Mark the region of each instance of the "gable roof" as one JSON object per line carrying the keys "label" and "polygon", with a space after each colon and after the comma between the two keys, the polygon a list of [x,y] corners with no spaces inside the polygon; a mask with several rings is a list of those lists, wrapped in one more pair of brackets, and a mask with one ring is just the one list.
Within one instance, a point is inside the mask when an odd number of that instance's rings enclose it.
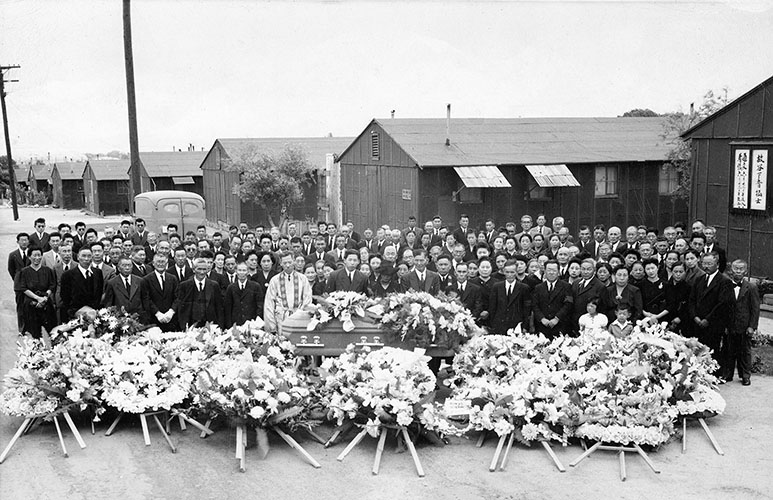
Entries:
{"label": "gable roof", "polygon": [[130,160],[122,159],[117,160],[90,160],[86,163],[92,170],[94,179],[98,181],[121,180],[129,180],[128,170],[130,166]]}
{"label": "gable roof", "polygon": [[53,169],[58,172],[60,179],[65,180],[77,180],[82,179],[84,170],[86,166],[86,162],[62,162],[60,163],[55,163]]}
{"label": "gable roof", "polygon": [[289,145],[296,145],[302,147],[307,153],[309,162],[316,168],[324,168],[327,154],[336,154],[351,144],[354,139],[353,137],[290,137],[288,138],[224,138],[215,140],[215,145],[219,143],[229,158],[234,158],[251,149],[269,153],[279,153]]}
{"label": "gable roof", "polygon": [[202,176],[202,172],[200,166],[207,154],[207,151],[181,151],[177,152],[139,152],[140,160],[150,178],[161,177],[188,176]]}
{"label": "gable roof", "polygon": [[684,138],[691,135],[698,129],[734,108],[738,104],[757,92],[758,91],[768,85],[773,84],[773,75],[771,77],[760,83],[739,97],[730,102],[723,107],[694,125],[680,135]]}
{"label": "gable roof", "polygon": [[446,119],[374,119],[361,135],[365,134],[374,123],[380,126],[420,167],[495,165],[555,164],[580,163],[646,161],[666,159],[669,148],[668,141],[662,137],[665,119],[661,117],[627,118],[543,118],[489,119],[451,118],[450,123],[450,145],[446,146]]}
{"label": "gable roof", "polygon": [[42,165],[31,165],[28,175],[35,178],[37,180],[42,180],[51,181],[52,165],[48,164]]}

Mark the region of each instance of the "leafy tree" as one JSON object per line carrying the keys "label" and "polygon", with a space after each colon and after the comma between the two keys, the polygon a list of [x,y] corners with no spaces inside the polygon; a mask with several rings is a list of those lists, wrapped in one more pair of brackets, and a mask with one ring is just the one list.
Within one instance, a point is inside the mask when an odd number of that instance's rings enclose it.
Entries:
{"label": "leafy tree", "polygon": [[[0,187],[9,187],[9,178],[8,161],[7,156],[3,155],[4,156],[0,156]],[[14,169],[17,165],[17,162],[13,159],[13,163]],[[15,180],[19,183],[19,178]]]}
{"label": "leafy tree", "polygon": [[691,141],[682,139],[681,134],[709,116],[723,108],[728,102],[728,90],[725,86],[718,94],[711,90],[704,95],[702,103],[695,110],[692,104],[689,113],[679,112],[668,113],[664,115],[665,119],[661,136],[672,147],[667,156],[668,160],[664,165],[665,168],[675,168],[679,181],[679,186],[672,196],[689,200],[691,189],[691,180],[693,167],[692,158]]}
{"label": "leafy tree", "polygon": [[233,187],[233,191],[243,202],[254,202],[266,211],[270,225],[282,228],[288,219],[292,207],[303,201],[303,187],[313,182],[313,168],[309,161],[306,153],[301,147],[294,145],[287,145],[284,150],[277,154],[262,152],[254,148],[246,150],[231,160],[227,168],[240,173],[240,182]]}
{"label": "leafy tree", "polygon": [[642,109],[637,108],[626,112],[621,117],[656,117],[660,115],[648,108]]}

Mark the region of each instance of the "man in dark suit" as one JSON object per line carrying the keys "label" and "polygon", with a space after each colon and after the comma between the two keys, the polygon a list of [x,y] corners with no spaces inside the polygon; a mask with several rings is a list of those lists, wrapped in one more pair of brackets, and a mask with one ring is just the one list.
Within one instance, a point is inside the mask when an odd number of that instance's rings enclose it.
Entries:
{"label": "man in dark suit", "polygon": [[596,254],[596,247],[597,243],[592,237],[590,229],[588,225],[583,225],[579,227],[578,240],[576,245],[581,253],[586,253],[590,257],[594,257]]}
{"label": "man in dark suit", "polygon": [[558,264],[554,261],[550,261],[545,264],[545,275],[546,281],[538,284],[535,288],[532,295],[532,305],[534,316],[534,323],[536,331],[543,334],[548,338],[554,338],[559,335],[571,333],[571,316],[573,300],[572,287],[568,282],[558,279]]}
{"label": "man in dark suit", "polygon": [[243,262],[238,264],[236,268],[237,280],[227,288],[224,296],[225,314],[225,326],[241,325],[247,321],[255,319],[263,314],[263,310],[265,294],[264,288],[256,282],[248,279],[248,268],[247,264]]}
{"label": "man in dark suit", "polygon": [[78,265],[63,273],[61,281],[61,289],[62,309],[67,317],[61,320],[66,321],[75,318],[78,310],[86,305],[96,310],[100,307],[104,285],[102,273],[94,272],[91,265],[92,253],[88,246],[82,246],[78,252]]}
{"label": "man in dark suit", "polygon": [[441,254],[436,260],[435,263],[437,270],[439,282],[439,291],[446,294],[455,289],[456,283],[454,276],[452,274],[452,261],[451,257],[445,254]]}
{"label": "man in dark suit", "polygon": [[371,228],[366,228],[363,233],[363,237],[358,244],[359,248],[366,247],[371,255],[377,253],[377,244],[373,237],[373,232]]}
{"label": "man in dark suit", "polygon": [[727,258],[725,249],[716,244],[716,229],[712,226],[706,226],[704,229],[705,243],[703,250],[704,253],[717,252],[719,259],[718,268],[721,273],[725,272],[727,264]]}
{"label": "man in dark suit", "polygon": [[16,239],[18,247],[8,254],[8,271],[12,280],[14,280],[17,273],[23,268],[30,264],[30,260],[28,256],[29,240],[29,234],[24,232],[17,234]]}
{"label": "man in dark suit", "polygon": [[131,262],[132,260],[131,274],[141,278],[152,272],[152,268],[146,264],[146,258],[145,247],[138,245],[134,245],[131,252]]}
{"label": "man in dark suit", "polygon": [[29,242],[31,246],[35,246],[42,249],[44,253],[50,250],[49,241],[49,234],[45,232],[46,222],[45,218],[39,218],[35,220],[34,225],[35,231],[29,235]]}
{"label": "man in dark suit", "polygon": [[427,269],[428,259],[426,251],[422,250],[416,250],[414,257],[414,270],[408,273],[405,277],[407,282],[408,288],[416,291],[425,292],[435,295],[439,292],[440,283],[438,275],[434,272]]}
{"label": "man in dark suit", "polygon": [[595,277],[595,263],[593,259],[588,258],[583,260],[580,266],[581,278],[572,284],[573,308],[571,323],[571,328],[574,333],[579,332],[579,318],[587,312],[587,305],[591,299],[602,299],[605,292],[605,288],[603,284],[599,279]]}
{"label": "man in dark suit", "polygon": [[506,335],[509,329],[514,328],[520,324],[523,331],[529,330],[528,322],[531,312],[531,293],[528,286],[517,281],[517,262],[513,259],[506,262],[504,269],[505,280],[493,285],[489,299],[490,326],[492,333]]}
{"label": "man in dark suit", "polygon": [[175,312],[177,308],[177,289],[179,285],[178,277],[167,271],[167,265],[168,259],[165,255],[156,253],[152,263],[154,270],[143,278],[140,284],[141,297],[143,306],[150,321],[158,326],[165,332],[178,330],[179,326]]}
{"label": "man in dark suit", "polygon": [[222,294],[218,282],[205,278],[210,268],[205,258],[197,257],[194,261],[194,277],[180,283],[177,290],[178,309],[177,311],[179,326],[183,328],[203,326],[209,321],[223,327],[225,322]]}
{"label": "man in dark suit", "polygon": [[187,255],[185,249],[178,247],[174,252],[174,261],[169,264],[168,272],[176,276],[180,283],[189,279],[194,275],[193,271],[187,262]]}
{"label": "man in dark suit", "polygon": [[326,264],[335,269],[336,265],[336,261],[334,256],[330,255],[326,252],[326,241],[323,237],[319,236],[314,240],[315,251],[305,257],[306,263],[314,263],[322,259]]}
{"label": "man in dark suit", "polygon": [[469,217],[465,214],[461,214],[459,221],[459,226],[453,233],[456,243],[464,244],[467,238],[467,234],[470,230],[469,225]]}
{"label": "man in dark suit", "polygon": [[[17,233],[16,241],[19,248],[9,253],[8,260],[8,271],[12,281],[14,280],[19,271],[30,264],[30,260],[28,255],[29,241],[29,237],[28,233]],[[20,333],[23,331],[23,308],[24,298],[21,292],[15,292],[17,320]]]}
{"label": "man in dark suit", "polygon": [[328,252],[327,251],[327,256],[335,262],[336,266],[344,261],[346,254],[347,250],[346,241],[346,237],[340,234],[335,237],[334,242],[334,248]]}
{"label": "man in dark suit", "polygon": [[347,250],[345,254],[344,267],[331,273],[327,281],[326,292],[331,293],[335,291],[351,291],[368,295],[368,280],[366,276],[357,269],[360,262],[359,255],[356,250]]}
{"label": "man in dark suit", "polygon": [[737,259],[731,263],[731,275],[733,282],[735,300],[733,314],[733,319],[726,338],[723,344],[723,356],[725,360],[724,377],[728,382],[732,380],[736,366],[743,385],[750,385],[751,369],[751,339],[759,326],[760,306],[760,300],[757,286],[746,278],[747,264],[744,260]]}
{"label": "man in dark suit", "polygon": [[723,360],[720,354],[721,340],[732,323],[732,314],[735,302],[734,298],[733,281],[718,270],[718,263],[719,259],[716,253],[702,255],[701,264],[707,275],[696,280],[693,285],[688,302],[693,331],[698,340],[713,350],[712,356],[720,363],[720,370],[717,374],[722,375]]}
{"label": "man in dark suit", "polygon": [[468,266],[467,262],[456,263],[455,274],[455,289],[449,292],[459,298],[462,303],[471,313],[473,317],[477,321],[483,309],[482,292],[480,286],[473,283],[468,280]]}
{"label": "man in dark suit", "polygon": [[143,218],[136,218],[135,224],[136,230],[131,236],[131,240],[134,245],[146,246],[148,239],[148,233],[146,230],[146,224]]}
{"label": "man in dark suit", "polygon": [[141,278],[132,274],[132,260],[123,256],[119,261],[118,268],[118,274],[112,277],[107,283],[102,301],[102,307],[115,307],[119,310],[123,309],[130,314],[137,314],[139,322],[146,324],[148,321],[142,301],[141,286]]}

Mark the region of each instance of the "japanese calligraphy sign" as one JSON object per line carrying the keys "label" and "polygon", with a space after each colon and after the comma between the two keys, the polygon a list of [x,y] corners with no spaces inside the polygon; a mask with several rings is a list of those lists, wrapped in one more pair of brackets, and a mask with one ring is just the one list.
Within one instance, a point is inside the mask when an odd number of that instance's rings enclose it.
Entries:
{"label": "japanese calligraphy sign", "polygon": [[734,185],[733,192],[732,207],[738,209],[749,209],[748,199],[749,185],[749,158],[750,150],[744,149],[738,149],[735,154]]}
{"label": "japanese calligraphy sign", "polygon": [[753,210],[766,210],[767,179],[768,157],[768,150],[754,150],[751,158],[750,165],[751,194],[750,207]]}

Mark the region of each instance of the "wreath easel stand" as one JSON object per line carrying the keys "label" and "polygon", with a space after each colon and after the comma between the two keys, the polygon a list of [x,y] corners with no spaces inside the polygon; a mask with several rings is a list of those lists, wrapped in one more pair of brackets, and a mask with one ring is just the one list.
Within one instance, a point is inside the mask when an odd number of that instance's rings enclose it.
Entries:
{"label": "wreath easel stand", "polygon": [[[38,421],[44,417],[26,417],[9,443],[0,456],[0,463],[4,462],[13,447],[21,436],[27,434]],[[68,412],[63,412],[62,415],[81,449],[85,449],[86,445]],[[58,418],[59,415],[54,415],[53,420],[58,436],[64,457],[69,457],[64,441],[63,436]]]}

